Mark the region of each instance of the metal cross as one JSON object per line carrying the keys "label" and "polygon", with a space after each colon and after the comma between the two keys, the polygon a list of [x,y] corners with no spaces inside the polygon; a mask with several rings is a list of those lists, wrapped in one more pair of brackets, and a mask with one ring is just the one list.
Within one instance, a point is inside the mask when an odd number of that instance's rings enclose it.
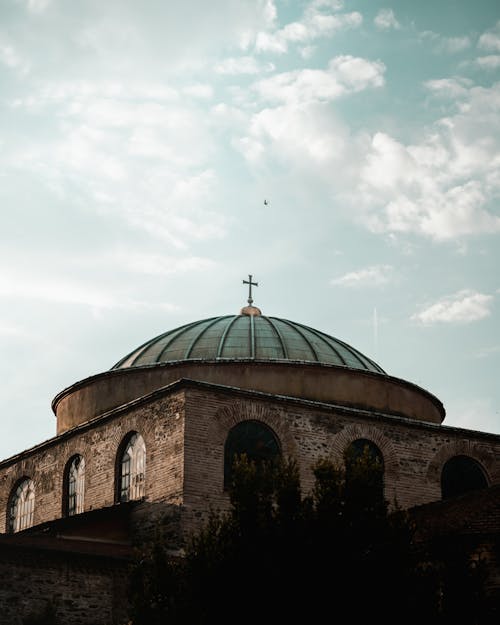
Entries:
{"label": "metal cross", "polygon": [[252,275],[249,274],[249,280],[247,281],[243,280],[243,284],[248,284],[249,286],[249,296],[247,301],[250,306],[253,304],[252,293],[252,286],[258,286],[258,282],[252,282]]}

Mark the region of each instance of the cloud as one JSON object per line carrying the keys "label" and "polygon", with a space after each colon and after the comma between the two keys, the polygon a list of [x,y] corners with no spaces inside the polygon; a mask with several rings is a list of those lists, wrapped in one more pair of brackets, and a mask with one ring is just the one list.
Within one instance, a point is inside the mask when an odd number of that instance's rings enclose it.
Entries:
{"label": "cloud", "polygon": [[374,230],[397,232],[416,232],[438,240],[445,240],[467,235],[500,232],[500,218],[487,212],[483,207],[485,203],[485,197],[479,183],[471,182],[444,190],[437,189],[432,192],[414,199],[404,194],[399,194],[386,205],[380,223],[374,221],[372,225]]}
{"label": "cloud", "polygon": [[356,271],[350,272],[340,277],[331,280],[329,284],[350,287],[367,287],[378,286],[389,283],[392,280],[394,269],[391,265],[376,265],[361,269]]}
{"label": "cloud", "polygon": [[308,45],[310,46],[305,46],[299,49],[299,52],[302,58],[307,59],[308,59],[312,58],[316,50],[315,46]]}
{"label": "cloud", "polygon": [[432,31],[424,31],[419,34],[421,41],[428,44],[430,41],[433,45],[432,49],[434,53],[440,53],[455,54],[471,47],[472,43],[468,36],[454,37],[446,37]]}
{"label": "cloud", "polygon": [[[159,309],[172,312],[178,309],[178,305],[168,302],[151,301],[145,298],[130,297],[125,284],[110,288],[103,279],[103,284],[96,284],[95,276],[91,279],[73,276],[67,279],[63,277],[54,275],[53,277],[40,275],[35,277],[20,273],[8,275],[4,272],[0,276],[0,295],[12,301],[19,300],[25,300],[58,304],[66,304],[86,307],[96,313],[107,310],[145,311],[151,309]],[[0,329],[0,334],[25,334],[21,329],[7,326]]]}
{"label": "cloud", "polygon": [[444,98],[456,98],[469,95],[469,88],[473,85],[472,80],[460,77],[458,78],[435,79],[424,82],[424,87],[430,91],[434,95]]}
{"label": "cloud", "polygon": [[478,41],[478,48],[489,51],[500,52],[500,19],[493,28],[489,30],[484,32],[480,37]]}
{"label": "cloud", "polygon": [[264,109],[252,116],[247,134],[234,142],[235,146],[248,161],[260,167],[265,166],[269,159],[275,163],[283,163],[293,171],[298,170],[305,174],[307,179],[324,176],[331,181],[331,166],[344,157],[349,149],[348,129],[332,115],[324,103],[310,103],[298,105],[290,104]]}
{"label": "cloud", "polygon": [[493,301],[493,296],[476,292],[471,290],[462,290],[450,296],[444,297],[437,302],[431,305],[420,312],[413,315],[411,319],[423,325],[429,325],[437,323],[468,323],[486,318],[491,314],[491,308]]}
{"label": "cloud", "polygon": [[217,63],[214,67],[215,74],[232,75],[246,74],[253,75],[266,72],[274,71],[275,67],[272,63],[261,64],[253,56],[242,56],[238,57],[229,57]]}
{"label": "cloud", "polygon": [[396,18],[393,10],[386,8],[381,8],[374,19],[374,23],[377,28],[381,30],[400,29],[401,26]]}
{"label": "cloud", "polygon": [[212,117],[206,113],[204,100],[210,99],[213,93],[212,86],[196,82],[177,90],[157,84],[139,83],[128,87],[119,81],[100,83],[82,81],[47,85],[24,100],[17,100],[12,103],[12,114],[20,115],[43,112],[51,122],[50,131],[42,142],[28,137],[4,142],[0,162],[4,171],[19,170],[38,179],[46,186],[64,191],[70,185],[74,191],[65,199],[72,202],[75,195],[89,206],[87,210],[114,216],[129,225],[181,248],[190,240],[218,238],[224,235],[224,219],[214,205],[218,179],[212,166],[212,156],[216,149]]}
{"label": "cloud", "polygon": [[12,71],[17,71],[22,76],[30,72],[30,65],[28,61],[22,57],[22,56],[13,46],[8,43],[0,41],[0,63],[1,63]]}
{"label": "cloud", "polygon": [[327,70],[311,69],[297,70],[281,73],[255,83],[254,88],[263,99],[268,101],[293,103],[323,101],[331,101],[349,93],[358,92],[368,88],[374,88],[384,86],[385,65],[379,61],[373,61],[348,55],[342,55],[331,59]]}
{"label": "cloud", "polygon": [[322,2],[313,1],[306,7],[301,20],[286,24],[283,28],[258,32],[255,41],[255,51],[261,53],[283,54],[287,52],[290,44],[309,44],[319,38],[330,37],[337,32],[358,27],[362,24],[363,18],[359,12],[341,13],[332,13],[340,10],[344,5],[339,2]]}
{"label": "cloud", "polygon": [[118,2],[87,2],[80,8],[76,17],[73,3],[42,0],[18,0],[10,10],[2,12],[2,31],[15,33],[16,39],[9,43],[17,49],[21,58],[28,61],[34,74],[40,81],[52,79],[68,80],[76,75],[98,81],[108,76],[120,78],[127,83],[161,76],[164,83],[172,76],[184,76],[208,68],[229,49],[236,50],[245,41],[254,43],[257,32],[274,27],[274,4],[269,0],[211,0],[211,11],[206,11],[206,4],[201,0],[186,0],[181,3],[152,0],[147,2],[147,9],[133,0],[122,0]]}
{"label": "cloud", "polygon": [[442,118],[424,132],[420,141],[406,145],[385,133],[378,132],[373,135],[360,162],[359,181],[355,189],[345,190],[345,197],[360,210],[360,220],[374,232],[416,233],[439,241],[443,241],[465,236],[500,232],[500,217],[494,211],[494,200],[500,192],[500,84],[488,88],[472,86],[464,81],[448,79],[426,83],[428,87],[455,108],[455,114]]}
{"label": "cloud", "polygon": [[455,37],[443,38],[441,45],[441,50],[445,51],[451,54],[457,53],[466,49],[471,46],[471,39],[467,36],[460,37]]}
{"label": "cloud", "polygon": [[107,267],[111,263],[129,272],[155,276],[165,276],[175,274],[183,274],[195,271],[195,272],[212,269],[217,265],[212,259],[195,256],[191,256],[177,257],[170,255],[155,253],[116,250],[100,256],[96,261],[85,259],[85,264],[94,262],[98,266],[105,263]]}
{"label": "cloud", "polygon": [[240,136],[233,137],[233,145],[260,171],[279,164],[321,185],[321,189],[343,205],[362,226],[376,233],[393,234],[413,234],[443,242],[481,234],[500,233],[500,217],[495,209],[496,198],[500,195],[500,84],[484,87],[476,86],[471,80],[457,76],[426,81],[424,87],[438,102],[440,110],[448,109],[449,113],[423,129],[414,142],[404,142],[386,132],[352,132],[328,104],[354,93],[384,84],[385,66],[380,62],[343,55],[333,58],[326,69],[309,69],[284,72],[254,83],[253,88],[266,105],[241,123],[243,127]]}
{"label": "cloud", "polygon": [[78,284],[76,280],[41,279],[31,280],[26,276],[16,277],[3,274],[0,278],[0,293],[2,297],[16,299],[24,299],[84,305],[97,308],[112,308],[125,306],[125,302],[113,295],[106,289],[100,289],[94,285]]}
{"label": "cloud", "polygon": [[473,62],[475,66],[481,69],[492,70],[500,68],[500,55],[487,55],[489,56],[484,56],[476,58]]}
{"label": "cloud", "polygon": [[17,0],[24,4],[29,12],[36,14],[43,13],[51,4],[53,0]]}
{"label": "cloud", "polygon": [[213,97],[214,93],[213,87],[209,84],[197,83],[183,88],[182,91],[185,94],[192,97],[202,99],[210,99]]}

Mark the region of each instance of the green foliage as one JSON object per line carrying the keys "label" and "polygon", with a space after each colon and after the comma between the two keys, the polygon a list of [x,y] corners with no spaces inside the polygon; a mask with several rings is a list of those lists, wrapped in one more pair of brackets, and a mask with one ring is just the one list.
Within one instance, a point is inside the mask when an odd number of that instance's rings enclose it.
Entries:
{"label": "green foliage", "polygon": [[293,460],[255,464],[243,456],[237,459],[232,474],[229,511],[224,514],[212,514],[206,526],[193,536],[182,559],[170,559],[164,545],[158,540],[135,568],[132,583],[133,625],[182,624],[186,625],[266,623],[294,621],[324,624],[405,623],[447,625],[453,598],[459,589],[463,596],[468,595],[456,580],[446,581],[452,570],[440,561],[431,561],[413,548],[413,529],[406,514],[397,508],[390,512],[382,494],[383,467],[365,451],[345,457],[345,469],[324,458],[313,467],[315,481],[311,496],[302,496],[297,465]]}

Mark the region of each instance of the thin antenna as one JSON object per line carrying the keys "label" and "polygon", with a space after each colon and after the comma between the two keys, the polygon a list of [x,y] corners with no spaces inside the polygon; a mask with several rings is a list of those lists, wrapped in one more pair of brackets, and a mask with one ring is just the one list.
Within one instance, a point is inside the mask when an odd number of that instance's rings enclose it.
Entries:
{"label": "thin antenna", "polygon": [[374,350],[374,356],[377,357],[378,353],[378,320],[377,311],[376,307],[374,307],[373,314],[373,328]]}

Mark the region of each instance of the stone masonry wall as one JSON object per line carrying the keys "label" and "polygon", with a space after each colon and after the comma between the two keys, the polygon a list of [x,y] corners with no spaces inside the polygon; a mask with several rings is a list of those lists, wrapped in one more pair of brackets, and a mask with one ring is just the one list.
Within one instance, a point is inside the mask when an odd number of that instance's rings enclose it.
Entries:
{"label": "stone masonry wall", "polygon": [[490,484],[500,483],[500,437],[470,431],[412,422],[406,419],[387,417],[292,400],[273,401],[266,398],[242,394],[238,395],[206,388],[186,390],[185,488],[184,503],[194,525],[209,505],[221,509],[227,507],[228,499],[223,489],[224,444],[229,431],[239,421],[249,419],[259,420],[271,427],[279,438],[283,453],[297,458],[304,490],[310,489],[313,482],[311,467],[319,458],[328,457],[342,464],[344,450],[354,439],[363,438],[373,441],[380,449],[384,457],[385,473],[385,496],[391,502],[396,501],[405,508],[441,499],[440,477],[443,465],[452,456],[464,453],[481,463]]}
{"label": "stone masonry wall", "polygon": [[9,496],[20,478],[27,475],[34,480],[36,496],[34,525],[61,517],[64,467],[75,452],[85,457],[85,511],[108,506],[115,502],[116,459],[121,440],[132,430],[140,432],[146,443],[146,502],[182,505],[179,522],[185,532],[198,524],[210,508],[225,508],[229,502],[223,486],[224,443],[231,428],[241,420],[261,420],[277,434],[284,454],[298,460],[304,491],[311,488],[313,479],[311,467],[318,458],[329,457],[341,464],[345,448],[355,439],[365,438],[374,442],[383,453],[385,469],[385,496],[391,502],[396,501],[405,508],[441,499],[440,480],[442,467],[449,458],[458,454],[469,455],[481,464],[490,484],[500,483],[500,437],[360,411],[293,399],[279,399],[267,395],[212,386],[204,383],[181,382],[181,388],[157,392],[145,400],[138,400],[88,424],[74,429],[41,446],[0,464],[0,531],[5,531]]}
{"label": "stone masonry wall", "polygon": [[0,533],[6,532],[9,497],[21,478],[26,477],[33,479],[35,488],[35,502],[34,525],[62,517],[64,470],[69,460],[77,453],[85,459],[85,487],[84,510],[87,511],[112,505],[115,501],[117,454],[121,441],[131,431],[137,431],[143,436],[146,447],[146,494],[148,501],[182,503],[183,475],[184,400],[182,391],[143,403],[138,402],[87,425],[81,426],[32,450],[0,463]]}
{"label": "stone masonry wall", "polygon": [[110,562],[101,558],[71,554],[72,555],[29,549],[12,549],[2,546],[0,550],[0,625],[21,625],[28,616],[40,616],[49,602],[54,607],[58,623],[70,625],[125,625],[127,609],[127,562]]}

